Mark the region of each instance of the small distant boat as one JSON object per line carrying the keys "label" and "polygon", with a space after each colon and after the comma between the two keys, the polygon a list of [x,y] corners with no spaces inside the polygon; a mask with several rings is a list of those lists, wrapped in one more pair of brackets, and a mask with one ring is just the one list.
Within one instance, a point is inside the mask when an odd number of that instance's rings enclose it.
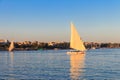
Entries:
{"label": "small distant boat", "polygon": [[70,48],[75,49],[66,53],[68,54],[75,53],[84,53],[86,49],[83,43],[83,42],[80,37],[73,23],[71,23],[71,37],[70,44]]}
{"label": "small distant boat", "polygon": [[97,49],[94,47],[90,48],[93,49]]}
{"label": "small distant boat", "polygon": [[12,50],[13,52],[14,46],[14,42],[12,40],[8,50],[11,52]]}

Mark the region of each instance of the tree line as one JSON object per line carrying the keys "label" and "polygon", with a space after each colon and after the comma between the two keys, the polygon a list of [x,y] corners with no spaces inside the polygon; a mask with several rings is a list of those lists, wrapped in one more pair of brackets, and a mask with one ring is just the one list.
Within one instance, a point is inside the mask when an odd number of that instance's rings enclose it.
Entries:
{"label": "tree line", "polygon": [[[68,42],[63,42],[55,43],[57,42],[52,42],[52,44],[48,43],[41,42],[35,41],[33,42],[27,41],[23,43],[18,42],[14,42],[15,50],[38,50],[53,49],[70,49],[70,43]],[[120,43],[102,43],[88,42],[84,42],[84,44],[87,49],[91,49],[96,48],[94,49],[105,48],[120,48]],[[2,44],[4,43],[0,43],[0,50],[8,50],[9,46],[10,46],[10,42],[6,43]]]}

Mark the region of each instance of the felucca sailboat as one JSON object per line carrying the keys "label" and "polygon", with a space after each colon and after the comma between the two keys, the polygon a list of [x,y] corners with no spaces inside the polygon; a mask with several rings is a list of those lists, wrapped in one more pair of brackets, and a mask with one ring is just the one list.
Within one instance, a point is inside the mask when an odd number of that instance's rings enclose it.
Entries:
{"label": "felucca sailboat", "polygon": [[13,51],[14,47],[14,42],[12,40],[8,50],[11,51]]}
{"label": "felucca sailboat", "polygon": [[80,37],[73,23],[71,23],[71,35],[70,44],[70,48],[75,49],[73,51],[67,52],[68,54],[71,53],[77,53],[75,52],[80,53],[84,53],[86,49],[83,43],[83,42]]}

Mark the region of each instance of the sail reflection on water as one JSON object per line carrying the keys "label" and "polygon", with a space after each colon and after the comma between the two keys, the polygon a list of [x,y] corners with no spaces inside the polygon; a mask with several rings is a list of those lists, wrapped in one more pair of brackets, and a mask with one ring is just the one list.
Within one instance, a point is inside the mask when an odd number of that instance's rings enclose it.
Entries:
{"label": "sail reflection on water", "polygon": [[72,80],[78,80],[81,75],[82,75],[84,66],[85,54],[79,54],[75,53],[77,54],[71,54],[70,57],[70,76]]}
{"label": "sail reflection on water", "polygon": [[13,77],[15,76],[14,71],[14,53],[13,52],[9,52],[9,61],[7,62],[9,62],[8,66],[9,64],[8,72],[9,80],[17,80]]}
{"label": "sail reflection on water", "polygon": [[9,52],[10,61],[9,59],[10,63],[9,63],[11,70],[13,68],[14,58],[14,53],[13,52]]}

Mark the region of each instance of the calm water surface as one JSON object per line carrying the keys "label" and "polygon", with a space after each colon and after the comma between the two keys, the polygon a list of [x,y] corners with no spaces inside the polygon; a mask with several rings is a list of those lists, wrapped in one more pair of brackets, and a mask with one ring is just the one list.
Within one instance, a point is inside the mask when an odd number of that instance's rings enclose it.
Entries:
{"label": "calm water surface", "polygon": [[66,52],[70,50],[52,50],[34,51],[18,51],[10,52],[10,53],[6,51],[0,51],[0,79],[14,79],[12,80],[19,79],[37,79],[50,80],[48,79],[57,80],[120,80],[120,49],[98,49],[94,50],[90,50],[85,53],[87,54],[79,54],[67,55]]}

